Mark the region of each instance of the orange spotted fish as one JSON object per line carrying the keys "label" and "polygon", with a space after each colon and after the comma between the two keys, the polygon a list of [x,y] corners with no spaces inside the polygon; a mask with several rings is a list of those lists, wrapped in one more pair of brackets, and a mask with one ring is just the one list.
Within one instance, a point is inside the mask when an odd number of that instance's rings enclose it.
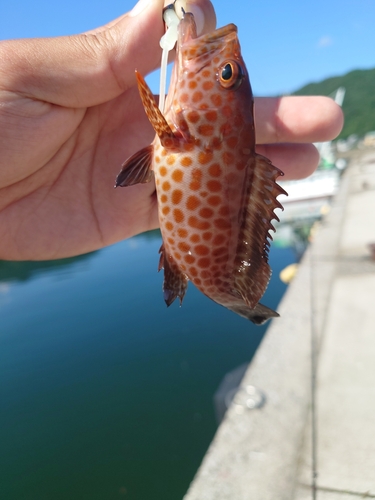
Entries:
{"label": "orange spotted fish", "polygon": [[255,136],[253,112],[253,97],[248,75],[240,50],[236,25],[230,24],[198,38],[192,13],[185,13],[178,27],[177,54],[164,114],[159,111],[153,95],[141,75],[136,73],[141,98],[147,115],[156,132],[153,143],[135,154],[124,163],[116,181],[116,186],[126,186],[150,181],[154,176],[158,200],[159,219],[163,242],[160,252],[159,270],[164,268],[164,298],[168,307],[178,296],[181,304],[190,279],[206,296],[258,325],[279,314],[259,302],[269,282],[271,272],[268,262],[270,230],[274,230],[271,220],[277,218],[274,213],[276,207],[283,208],[275,197],[285,192],[274,180],[283,173],[267,159],[255,153]]}

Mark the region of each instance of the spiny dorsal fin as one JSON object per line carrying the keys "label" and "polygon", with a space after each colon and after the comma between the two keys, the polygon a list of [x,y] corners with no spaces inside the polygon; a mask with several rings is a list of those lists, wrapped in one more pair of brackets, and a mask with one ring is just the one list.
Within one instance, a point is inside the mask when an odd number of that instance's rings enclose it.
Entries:
{"label": "spiny dorsal fin", "polygon": [[157,105],[153,94],[141,74],[136,70],[135,72],[139,91],[142,102],[147,116],[156,133],[159,137],[162,146],[169,149],[179,148],[180,141],[174,134]]}
{"label": "spiny dorsal fin", "polygon": [[123,163],[121,170],[116,179],[115,187],[121,186],[122,187],[134,185],[140,183],[148,183],[153,177],[153,172],[151,169],[153,150],[153,146],[149,145],[136,153]]}
{"label": "spiny dorsal fin", "polygon": [[271,220],[277,218],[273,210],[283,207],[276,199],[278,195],[287,193],[275,182],[277,177],[284,174],[266,158],[260,155],[255,155],[254,164],[249,166],[244,195],[244,207],[239,235],[235,265],[235,288],[249,307],[253,309],[261,298],[268,284],[271,274],[271,270],[268,264],[268,254],[271,236],[269,231],[274,230]]}

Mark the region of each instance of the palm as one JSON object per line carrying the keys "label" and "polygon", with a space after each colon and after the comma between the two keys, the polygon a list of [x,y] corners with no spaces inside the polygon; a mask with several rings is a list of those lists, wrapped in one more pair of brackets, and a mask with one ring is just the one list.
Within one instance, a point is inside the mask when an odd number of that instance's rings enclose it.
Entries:
{"label": "palm", "polygon": [[[6,247],[14,254],[15,247],[19,250],[15,258],[25,258],[33,254],[51,258],[90,251],[155,226],[157,222],[153,184],[135,186],[126,190],[114,189],[114,181],[122,162],[132,153],[152,141],[153,132],[144,113],[136,88],[131,88],[119,97],[107,103],[90,108],[77,110],[58,107],[52,107],[40,122],[40,127],[29,130],[31,141],[24,152],[25,158],[16,158],[29,166],[23,177],[14,185],[3,189],[2,199],[7,201],[6,206],[0,216],[10,221],[16,220],[21,222],[1,236],[8,239]],[[33,151],[34,162],[30,163],[28,159],[28,151]]]}

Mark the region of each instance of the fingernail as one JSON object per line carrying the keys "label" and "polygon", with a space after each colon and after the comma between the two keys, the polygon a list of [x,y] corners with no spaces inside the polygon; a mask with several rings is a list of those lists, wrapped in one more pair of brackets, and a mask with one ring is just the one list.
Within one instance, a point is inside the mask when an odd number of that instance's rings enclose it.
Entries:
{"label": "fingernail", "polygon": [[129,16],[134,17],[141,13],[152,1],[153,0],[139,0],[137,4],[134,7],[129,13]]}
{"label": "fingernail", "polygon": [[187,5],[188,12],[190,12],[194,15],[194,19],[196,24],[197,31],[197,35],[200,35],[203,31],[204,26],[205,22],[204,15],[202,9],[197,5],[188,3],[188,7]]}

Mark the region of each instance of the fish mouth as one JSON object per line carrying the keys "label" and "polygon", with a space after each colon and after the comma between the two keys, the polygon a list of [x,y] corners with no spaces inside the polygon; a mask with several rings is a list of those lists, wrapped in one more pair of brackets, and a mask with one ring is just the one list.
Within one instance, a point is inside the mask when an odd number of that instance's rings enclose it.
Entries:
{"label": "fish mouth", "polygon": [[222,38],[226,38],[229,35],[234,34],[232,33],[237,34],[237,27],[235,24],[231,23],[223,27],[217,29],[212,32],[205,35],[203,35],[198,39],[203,42],[205,41],[208,42],[214,42]]}
{"label": "fish mouth", "polygon": [[231,23],[223,27],[217,29],[209,33],[197,37],[196,26],[193,14],[188,12],[185,12],[179,24],[178,33],[178,44],[181,48],[185,43],[191,42],[193,39],[196,43],[203,44],[207,44],[214,43],[233,34],[236,36],[237,34],[237,27],[235,24]]}

